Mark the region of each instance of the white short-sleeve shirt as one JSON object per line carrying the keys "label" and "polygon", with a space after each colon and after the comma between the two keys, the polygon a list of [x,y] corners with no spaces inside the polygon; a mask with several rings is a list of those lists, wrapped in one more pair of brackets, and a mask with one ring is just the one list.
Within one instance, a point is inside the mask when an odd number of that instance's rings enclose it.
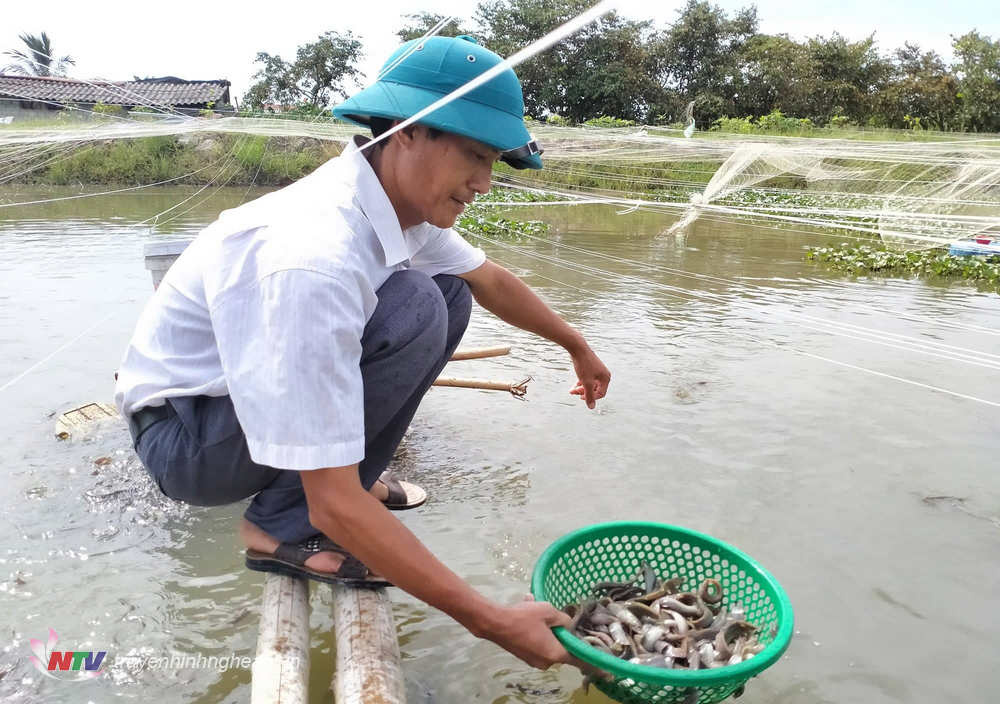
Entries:
{"label": "white short-sleeve shirt", "polygon": [[360,371],[361,335],[378,302],[377,291],[394,271],[412,267],[431,275],[468,273],[484,263],[485,255],[454,232],[425,223],[402,231],[392,205],[359,147],[366,140],[357,136],[343,153],[292,185],[223,213],[188,246],[167,273],[142,313],[119,370],[114,401],[124,415],[173,397],[230,394],[253,461],[272,467],[303,470],[352,464],[364,458],[363,384]]}

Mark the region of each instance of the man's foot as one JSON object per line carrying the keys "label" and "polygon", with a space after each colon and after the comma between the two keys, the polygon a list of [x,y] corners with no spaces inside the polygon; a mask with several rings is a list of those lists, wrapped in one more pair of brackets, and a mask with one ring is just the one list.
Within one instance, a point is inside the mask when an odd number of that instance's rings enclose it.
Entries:
{"label": "man's foot", "polygon": [[389,497],[389,487],[379,478],[369,491],[375,498],[384,503]]}
{"label": "man's foot", "polygon": [[[273,554],[280,545],[279,541],[245,518],[242,518],[240,526],[240,536],[247,549],[260,553]],[[333,574],[341,568],[345,559],[344,554],[332,551],[320,551],[305,560],[304,566],[317,572]]]}
{"label": "man's foot", "polygon": [[418,507],[427,500],[427,492],[415,484],[395,479],[392,475],[391,470],[385,470],[369,491],[391,510],[406,510]]}

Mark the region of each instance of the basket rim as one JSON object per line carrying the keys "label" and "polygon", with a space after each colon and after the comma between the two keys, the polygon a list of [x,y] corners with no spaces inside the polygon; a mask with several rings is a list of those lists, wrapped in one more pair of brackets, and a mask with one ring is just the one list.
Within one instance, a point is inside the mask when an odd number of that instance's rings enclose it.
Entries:
{"label": "basket rim", "polygon": [[687,528],[664,523],[645,521],[613,521],[584,526],[565,535],[553,542],[536,561],[531,582],[532,595],[539,601],[548,601],[544,586],[545,568],[567,549],[568,545],[586,542],[592,535],[612,530],[641,534],[651,528],[658,532],[668,531],[677,537],[688,536],[713,544],[721,552],[729,553],[745,563],[757,581],[764,583],[774,592],[778,630],[773,640],[759,653],[751,659],[738,664],[711,669],[693,671],[665,669],[630,663],[592,647],[562,627],[552,628],[555,636],[571,654],[615,675],[616,679],[631,679],[643,683],[684,687],[704,687],[745,681],[768,668],[782,656],[790,643],[794,627],[793,609],[785,591],[776,578],[748,554],[712,536]]}

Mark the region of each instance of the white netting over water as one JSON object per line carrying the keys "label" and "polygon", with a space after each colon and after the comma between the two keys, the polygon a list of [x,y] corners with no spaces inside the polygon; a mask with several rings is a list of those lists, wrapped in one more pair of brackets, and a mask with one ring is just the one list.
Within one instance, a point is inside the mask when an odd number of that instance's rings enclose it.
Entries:
{"label": "white netting over water", "polygon": [[[997,229],[1000,224],[1000,139],[966,135],[935,141],[869,141],[838,139],[739,137],[720,134],[686,139],[681,132],[656,128],[600,129],[557,127],[538,124],[532,129],[545,148],[546,168],[540,172],[513,172],[499,176],[502,183],[565,195],[569,201],[615,200],[636,208],[682,210],[682,217],[668,232],[681,234],[699,217],[731,219],[752,217],[780,227],[813,228],[864,238],[880,237],[886,244],[912,248],[943,245]],[[223,133],[277,137],[303,137],[345,143],[357,128],[327,119],[301,120],[229,117],[216,119],[190,118],[167,113],[42,129],[0,129],[0,184],[16,180],[103,141],[155,136]],[[225,159],[211,168],[226,169]]]}
{"label": "white netting over water", "polygon": [[[543,171],[497,171],[497,184],[547,195],[548,201],[518,204],[538,208],[600,202],[621,205],[619,212],[658,209],[680,217],[661,237],[677,237],[699,219],[750,221],[800,233],[803,238],[834,233],[845,238],[876,239],[907,249],[941,245],[985,232],[1000,236],[1000,138],[962,135],[931,141],[910,141],[751,137],[704,133],[686,139],[681,131],[656,128],[602,129],[572,128],[533,124],[532,131],[545,149]],[[233,178],[235,155],[248,141],[263,138],[310,138],[343,145],[358,128],[323,118],[304,120],[268,118],[195,118],[162,113],[35,129],[0,127],[0,185],[14,183],[78,153],[110,141],[171,135],[190,141],[225,133],[237,135],[230,148],[185,176],[200,172],[198,191],[145,222],[157,223],[190,209],[189,201],[203,202]],[[624,280],[686,299],[718,295],[655,280],[660,275],[706,279],[706,275],[650,265],[638,260],[615,258],[615,265],[626,265],[632,273],[626,275],[583,262],[603,255],[555,241],[563,257],[518,247],[495,236],[466,232],[496,247],[598,279]],[[987,349],[964,348],[890,333],[884,329],[797,315],[792,321],[804,328],[975,367],[1000,371],[1000,356]],[[33,200],[0,194],[0,209],[69,198],[99,198],[102,194],[136,190],[180,180],[185,177]],[[993,406],[1000,403],[786,347],[789,351]],[[992,328],[969,329],[961,323],[905,313],[918,323],[956,328],[992,338],[1000,333]],[[753,291],[749,283],[709,276],[713,282],[730,285],[734,293]],[[752,306],[747,315],[762,315]]]}
{"label": "white netting over water", "polygon": [[701,215],[716,218],[753,217],[780,226],[819,228],[863,238],[879,237],[887,244],[911,248],[943,245],[995,229],[1000,225],[1000,139],[961,135],[935,141],[868,141],[839,139],[740,137],[722,134],[687,140],[653,128],[641,130],[590,130],[566,128],[539,129],[547,148],[547,168],[539,175],[514,174],[505,180],[523,186],[545,184],[557,190],[601,197],[615,196],[643,208],[684,208],[684,215],[668,232],[681,233]]}

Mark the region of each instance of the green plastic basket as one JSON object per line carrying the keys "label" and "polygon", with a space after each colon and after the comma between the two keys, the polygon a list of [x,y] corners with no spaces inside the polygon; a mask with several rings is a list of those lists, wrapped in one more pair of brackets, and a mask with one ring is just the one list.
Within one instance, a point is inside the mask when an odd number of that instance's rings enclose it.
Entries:
{"label": "green plastic basket", "polygon": [[610,580],[619,581],[634,578],[644,560],[663,577],[685,576],[687,588],[697,587],[706,577],[718,579],[724,590],[726,607],[740,602],[746,609],[746,620],[759,627],[759,641],[767,646],[758,655],[740,664],[698,671],[674,670],[632,664],[592,647],[562,627],[553,629],[556,636],[571,654],[615,676],[613,681],[595,681],[594,685],[608,696],[624,704],[672,704],[714,704],[733,694],[740,686],[778,660],[790,643],[793,627],[792,605],[777,580],[746,554],[710,536],[684,528],[652,522],[612,522],[584,527],[559,539],[546,550],[536,564],[532,579],[532,593],[537,600],[550,602],[559,609],[588,595],[595,582]]}

